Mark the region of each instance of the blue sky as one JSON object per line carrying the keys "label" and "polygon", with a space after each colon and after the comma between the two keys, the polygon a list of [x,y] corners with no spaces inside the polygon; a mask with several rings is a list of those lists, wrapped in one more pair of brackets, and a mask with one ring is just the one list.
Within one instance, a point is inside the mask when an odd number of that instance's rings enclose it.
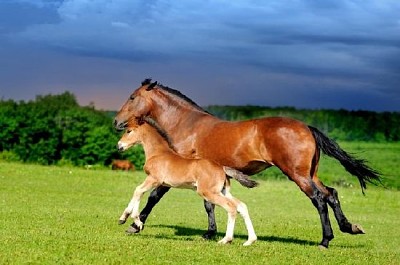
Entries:
{"label": "blue sky", "polygon": [[36,95],[61,93],[67,90],[75,94],[82,105],[94,103],[97,108],[117,110],[143,79],[150,77],[183,93],[202,106],[214,104],[233,105],[293,106],[298,108],[391,111],[400,111],[400,0],[280,0],[258,1],[228,0],[200,1],[144,0],[140,1],[126,0],[0,0],[0,97],[4,99],[25,100],[34,99]]}

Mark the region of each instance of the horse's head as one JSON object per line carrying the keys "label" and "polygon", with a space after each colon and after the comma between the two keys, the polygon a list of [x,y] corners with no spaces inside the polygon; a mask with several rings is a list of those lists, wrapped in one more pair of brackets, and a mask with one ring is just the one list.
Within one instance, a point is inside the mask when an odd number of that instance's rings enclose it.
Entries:
{"label": "horse's head", "polygon": [[126,123],[126,129],[124,133],[118,142],[117,147],[119,151],[124,151],[128,149],[132,146],[139,142],[140,142],[139,130],[140,126],[144,123],[141,118],[137,118],[133,117]]}
{"label": "horse's head", "polygon": [[116,115],[114,121],[114,127],[118,130],[122,130],[127,127],[128,120],[134,117],[140,118],[146,116],[151,112],[152,104],[151,95],[150,91],[157,86],[157,82],[151,82],[151,79],[147,79],[142,82],[141,86],[134,91]]}

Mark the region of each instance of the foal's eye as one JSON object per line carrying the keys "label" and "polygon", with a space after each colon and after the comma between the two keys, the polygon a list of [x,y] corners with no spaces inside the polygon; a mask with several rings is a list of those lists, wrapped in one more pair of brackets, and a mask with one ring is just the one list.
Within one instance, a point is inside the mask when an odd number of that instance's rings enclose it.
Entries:
{"label": "foal's eye", "polygon": [[130,98],[132,101],[135,97],[133,93],[130,97]]}
{"label": "foal's eye", "polygon": [[128,134],[132,132],[131,128],[130,130],[129,128],[127,131]]}

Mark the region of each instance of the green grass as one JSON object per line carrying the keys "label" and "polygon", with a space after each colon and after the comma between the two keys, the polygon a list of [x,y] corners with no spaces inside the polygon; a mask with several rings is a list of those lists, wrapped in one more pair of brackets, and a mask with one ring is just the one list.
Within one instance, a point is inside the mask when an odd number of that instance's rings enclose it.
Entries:
{"label": "green grass", "polygon": [[[190,190],[171,190],[155,208],[141,234],[127,236],[124,232],[129,224],[117,226],[117,220],[130,199],[134,187],[144,179],[145,175],[141,172],[131,173],[106,170],[88,170],[70,167],[49,167],[0,162],[0,264],[217,264],[399,264],[400,256],[400,210],[400,191],[370,186],[366,196],[362,195],[359,186],[337,187],[344,212],[350,221],[362,224],[367,234],[354,236],[341,233],[331,213],[332,226],[336,237],[327,251],[320,251],[317,246],[321,239],[321,228],[318,214],[310,202],[292,182],[260,179],[261,185],[253,190],[248,190],[233,183],[232,193],[247,204],[259,239],[254,245],[246,248],[241,245],[247,237],[243,221],[239,216],[235,230],[235,239],[231,245],[218,245],[216,241],[222,238],[226,224],[226,213],[217,207],[218,237],[213,241],[206,241],[200,238],[208,225],[201,198]],[[321,168],[321,175],[330,174]],[[340,174],[345,175],[342,168]]]}

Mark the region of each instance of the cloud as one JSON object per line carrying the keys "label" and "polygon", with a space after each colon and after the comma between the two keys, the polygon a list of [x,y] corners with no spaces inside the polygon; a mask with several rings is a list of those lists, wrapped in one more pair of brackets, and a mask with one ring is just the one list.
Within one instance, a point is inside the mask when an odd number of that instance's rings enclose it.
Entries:
{"label": "cloud", "polygon": [[0,33],[11,41],[41,47],[66,55],[81,57],[110,59],[134,64],[153,65],[146,70],[157,72],[162,78],[172,74],[172,70],[162,69],[162,65],[191,76],[187,69],[205,76],[214,76],[214,80],[219,80],[213,73],[220,73],[221,90],[230,85],[229,78],[244,79],[255,84],[272,83],[277,87],[288,89],[293,94],[295,90],[302,91],[306,89],[320,91],[322,86],[329,90],[357,93],[363,88],[370,98],[380,93],[399,98],[400,70],[400,21],[399,16],[400,2],[390,0],[328,0],[322,1],[300,0],[278,0],[262,1],[240,0],[234,1],[222,0],[218,1],[126,0],[70,0],[66,1],[48,0],[12,0],[0,3],[0,18],[4,12],[6,24],[0,28]]}

